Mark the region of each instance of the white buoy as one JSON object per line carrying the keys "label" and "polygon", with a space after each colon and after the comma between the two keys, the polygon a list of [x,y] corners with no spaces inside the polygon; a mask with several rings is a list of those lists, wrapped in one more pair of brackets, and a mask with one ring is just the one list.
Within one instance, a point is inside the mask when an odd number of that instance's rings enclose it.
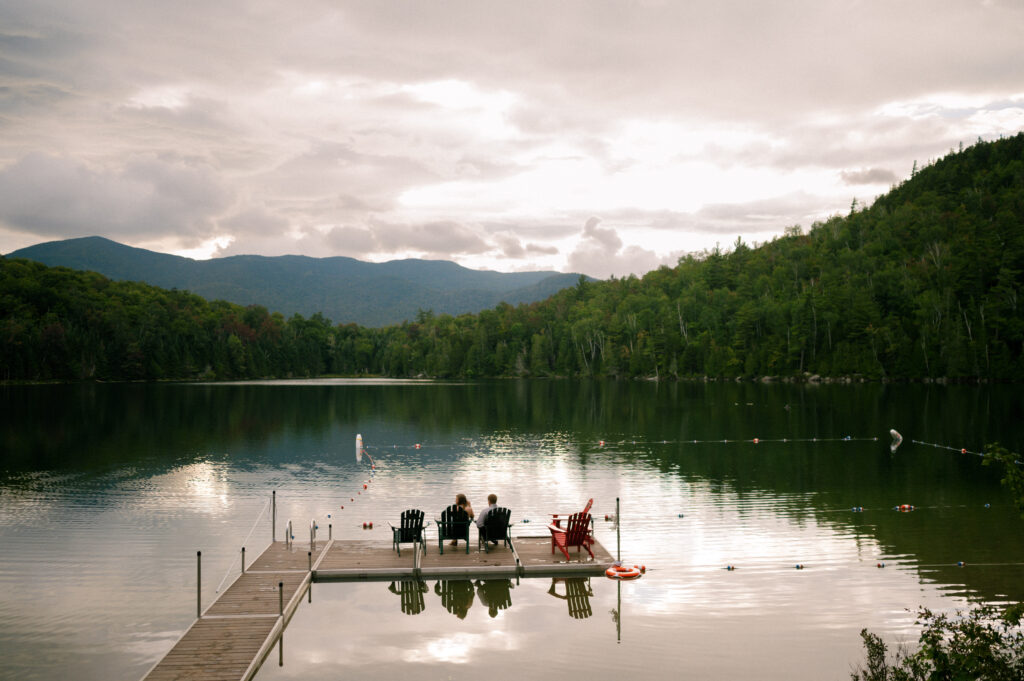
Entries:
{"label": "white buoy", "polygon": [[901,434],[894,429],[890,429],[890,434],[893,439],[890,445],[890,450],[894,453],[902,443],[903,439]]}
{"label": "white buoy", "polygon": [[356,458],[357,462],[362,462],[363,444],[363,440],[361,434],[357,434],[355,444],[356,454]]}

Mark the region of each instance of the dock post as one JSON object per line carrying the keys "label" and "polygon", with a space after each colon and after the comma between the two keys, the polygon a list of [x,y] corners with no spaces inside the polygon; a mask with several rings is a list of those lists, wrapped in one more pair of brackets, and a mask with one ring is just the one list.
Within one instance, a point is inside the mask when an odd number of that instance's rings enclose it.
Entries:
{"label": "dock post", "polygon": [[244,574],[245,572],[245,549],[244,545],[241,549],[241,573]]}
{"label": "dock post", "polygon": [[332,524],[329,523],[329,540],[332,540]]}
{"label": "dock post", "polygon": [[283,667],[283,633],[284,629],[283,616],[283,582],[279,582],[279,615],[282,619],[282,627],[279,636],[279,666]]}
{"label": "dock post", "polygon": [[276,542],[276,519],[277,515],[276,510],[276,490],[274,490],[272,494],[272,542]]}
{"label": "dock post", "polygon": [[308,570],[311,571],[312,567],[312,551],[308,551]]}
{"label": "dock post", "polygon": [[201,551],[197,551],[197,619],[202,617],[201,616]]}
{"label": "dock post", "polygon": [[616,521],[617,547],[617,560],[621,563],[621,526],[620,503],[618,496],[616,499]]}

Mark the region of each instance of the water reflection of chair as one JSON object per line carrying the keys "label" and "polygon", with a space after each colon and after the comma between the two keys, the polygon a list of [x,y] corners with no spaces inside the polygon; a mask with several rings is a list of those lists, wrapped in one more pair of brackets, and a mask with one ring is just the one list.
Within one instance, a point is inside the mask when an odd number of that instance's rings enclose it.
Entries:
{"label": "water reflection of chair", "polygon": [[439,580],[435,583],[434,592],[440,596],[443,605],[450,613],[455,615],[460,619],[464,619],[473,603],[475,592],[473,583],[469,580]]}
{"label": "water reflection of chair", "polygon": [[466,553],[469,554],[469,532],[470,520],[466,510],[454,504],[442,511],[441,518],[435,521],[438,527],[439,551],[442,555],[445,540],[456,540],[463,539],[466,543]]}
{"label": "water reflection of chair", "polygon": [[510,591],[512,587],[511,580],[507,579],[476,580],[476,585],[478,598],[483,605],[487,606],[490,617],[494,618],[500,610],[508,609],[512,605]]}
{"label": "water reflection of chair", "polygon": [[510,516],[511,512],[509,508],[497,507],[487,513],[483,525],[478,534],[478,545],[484,546],[485,552],[489,552],[489,542],[502,542],[511,550]]}
{"label": "water reflection of chair", "polygon": [[424,597],[423,596],[427,591],[427,586],[424,582],[417,580],[404,580],[397,583],[392,581],[387,589],[401,597],[401,608],[402,612],[408,615],[417,615],[425,609]]}
{"label": "water reflection of chair", "polygon": [[425,554],[426,550],[423,534],[423,528],[424,512],[417,509],[407,509],[401,513],[399,527],[391,526],[393,533],[393,547],[397,552],[400,557],[400,543],[411,543],[419,541]]}
{"label": "water reflection of chair", "polygon": [[[593,613],[589,598],[594,595],[590,583],[590,578],[552,578],[552,583],[548,593],[555,597],[566,601],[570,616],[575,619],[582,619],[589,618]],[[556,588],[557,582],[565,582],[566,590],[564,595],[558,593]]]}

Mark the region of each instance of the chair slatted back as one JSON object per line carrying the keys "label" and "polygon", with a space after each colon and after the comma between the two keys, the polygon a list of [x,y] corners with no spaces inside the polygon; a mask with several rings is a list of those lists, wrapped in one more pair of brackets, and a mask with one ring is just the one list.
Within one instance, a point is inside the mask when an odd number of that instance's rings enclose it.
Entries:
{"label": "chair slatted back", "polygon": [[570,515],[567,522],[566,527],[565,544],[568,546],[583,546],[588,540],[590,529],[591,517],[589,513],[582,512]]}
{"label": "chair slatted back", "polygon": [[487,540],[503,541],[509,538],[509,530],[511,510],[503,507],[497,507],[489,512],[484,521],[484,532]]}
{"label": "chair slatted back", "polygon": [[413,542],[417,540],[422,541],[422,534],[424,515],[423,510],[413,509],[409,509],[401,512],[400,525],[398,529],[398,541],[403,542]]}
{"label": "chair slatted back", "polygon": [[443,540],[448,539],[466,539],[468,542],[469,526],[470,521],[468,515],[464,508],[456,505],[451,505],[442,512],[438,525],[439,539]]}

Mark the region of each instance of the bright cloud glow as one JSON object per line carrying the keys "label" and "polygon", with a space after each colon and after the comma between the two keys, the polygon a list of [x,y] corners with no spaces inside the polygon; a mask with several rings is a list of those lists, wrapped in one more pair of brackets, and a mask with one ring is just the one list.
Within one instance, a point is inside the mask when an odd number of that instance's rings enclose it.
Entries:
{"label": "bright cloud glow", "polygon": [[128,100],[128,107],[140,109],[147,109],[160,108],[172,110],[178,110],[183,108],[188,104],[189,92],[185,86],[163,86],[161,87],[147,88],[140,91]]}
{"label": "bright cloud glow", "polygon": [[205,241],[198,247],[173,250],[168,250],[169,253],[183,257],[199,260],[203,260],[210,259],[218,252],[226,248],[235,240],[234,236],[226,235],[212,238]]}

